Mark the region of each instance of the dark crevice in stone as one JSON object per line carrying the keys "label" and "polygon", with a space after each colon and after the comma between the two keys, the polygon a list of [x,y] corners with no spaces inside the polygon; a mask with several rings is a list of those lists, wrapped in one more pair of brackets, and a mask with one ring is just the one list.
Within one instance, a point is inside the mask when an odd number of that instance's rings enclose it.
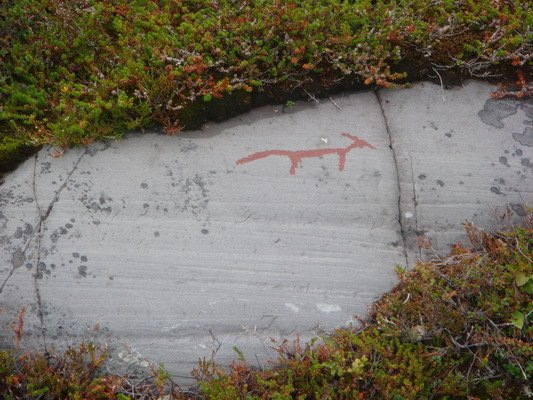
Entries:
{"label": "dark crevice in stone", "polygon": [[400,171],[398,159],[394,147],[394,143],[390,129],[389,124],[384,108],[382,99],[379,90],[375,90],[374,92],[376,96],[385,125],[386,131],[388,135],[389,141],[389,147],[392,153],[395,170],[397,187],[398,194],[397,199],[398,223],[399,224],[402,241],[403,254],[405,259],[406,266],[409,266],[409,259],[407,251],[407,232],[404,226],[402,217],[403,213],[402,208],[402,190],[400,180]]}
{"label": "dark crevice in stone", "polygon": [[37,259],[35,264],[36,268],[33,276],[33,280],[35,292],[35,296],[37,301],[37,312],[41,327],[41,334],[44,346],[45,352],[47,352],[46,327],[44,319],[43,307],[43,303],[39,285],[39,281],[42,273],[39,269],[41,262],[41,244],[43,233],[44,224],[50,215],[55,205],[58,201],[63,190],[67,185],[83,158],[88,152],[87,148],[80,156],[69,173],[60,187],[56,191],[52,200],[44,211],[40,206],[37,195],[36,184],[36,169],[39,152],[35,156],[33,175],[33,190],[34,198],[39,215],[39,221],[33,231],[37,233],[36,242],[37,240],[36,247],[37,247],[36,254]]}
{"label": "dark crevice in stone", "polygon": [[[415,184],[415,179],[413,163],[412,157],[410,155],[410,163],[412,182],[412,197],[414,208],[414,213],[415,227],[417,235],[422,233],[419,228],[418,219],[418,202]],[[419,259],[422,259],[422,249],[419,245],[418,248],[418,255]]]}

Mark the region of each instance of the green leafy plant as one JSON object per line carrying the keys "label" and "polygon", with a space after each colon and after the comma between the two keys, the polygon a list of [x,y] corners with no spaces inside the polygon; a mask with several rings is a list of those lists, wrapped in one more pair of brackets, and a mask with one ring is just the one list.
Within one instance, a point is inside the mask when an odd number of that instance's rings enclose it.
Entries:
{"label": "green leafy plant", "polygon": [[256,104],[274,101],[281,103],[309,92],[319,95],[341,87],[389,86],[409,74],[411,79],[434,74],[433,68],[469,76],[501,75],[510,76],[531,66],[532,18],[527,2],[512,0],[423,1],[385,0],[217,0],[119,0],[111,2],[99,0],[0,0],[0,170],[5,170],[43,143],[57,146],[88,145],[94,141],[120,138],[126,131],[156,124],[163,125],[165,132],[176,133],[183,127],[196,127],[208,118],[219,120],[243,111]]}

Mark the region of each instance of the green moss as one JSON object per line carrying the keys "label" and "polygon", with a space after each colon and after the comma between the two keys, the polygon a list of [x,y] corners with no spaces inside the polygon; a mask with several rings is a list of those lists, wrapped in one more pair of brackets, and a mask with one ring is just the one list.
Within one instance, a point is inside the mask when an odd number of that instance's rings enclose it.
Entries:
{"label": "green moss", "polygon": [[411,79],[433,74],[432,66],[461,75],[512,73],[518,68],[529,68],[531,14],[523,2],[482,0],[429,2],[422,0],[409,1],[279,0],[218,0],[145,0],[104,2],[96,0],[76,0],[65,2],[50,0],[0,0],[0,135],[20,137],[25,144],[87,145],[95,140],[119,137],[129,130],[158,123],[174,133],[181,127],[196,127],[207,119],[221,120],[247,109],[249,105],[275,101],[281,103],[308,94],[323,95],[337,88],[364,85],[387,86],[393,81],[407,77]]}

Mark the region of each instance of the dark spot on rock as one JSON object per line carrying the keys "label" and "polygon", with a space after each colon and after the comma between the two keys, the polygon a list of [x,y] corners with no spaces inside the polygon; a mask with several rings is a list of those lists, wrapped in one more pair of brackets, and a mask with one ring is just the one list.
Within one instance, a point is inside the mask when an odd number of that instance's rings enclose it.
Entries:
{"label": "dark spot on rock", "polygon": [[50,173],[51,163],[49,162],[42,162],[41,165],[41,174],[48,173]]}
{"label": "dark spot on rock", "polygon": [[478,112],[479,117],[483,123],[493,126],[497,128],[503,128],[504,126],[502,119],[514,114],[517,112],[517,102],[512,100],[504,100],[488,99],[484,105],[484,109]]}
{"label": "dark spot on rock", "polygon": [[495,186],[493,186],[490,188],[491,192],[492,192],[496,194],[500,195],[502,194],[500,190],[501,189]]}
{"label": "dark spot on rock", "polygon": [[504,150],[504,154],[509,154],[509,151],[508,150]]}
{"label": "dark spot on rock", "polygon": [[160,235],[161,234],[157,231],[155,231],[154,234],[155,237],[159,237]]}
{"label": "dark spot on rock", "polygon": [[441,180],[437,180],[436,182],[440,187],[444,187],[445,185],[443,181]]}
{"label": "dark spot on rock", "polygon": [[85,277],[87,276],[87,267],[84,265],[80,265],[78,268],[78,272],[80,276]]}
{"label": "dark spot on rock", "polygon": [[68,230],[66,228],[62,227],[59,228],[59,233],[62,235],[64,235],[68,233]]}
{"label": "dark spot on rock", "polygon": [[72,256],[75,258],[79,258],[80,257],[79,253],[74,252],[73,254],[72,252]]}
{"label": "dark spot on rock", "polygon": [[33,226],[30,224],[26,223],[25,226],[24,233],[25,235],[29,235],[33,233]]}
{"label": "dark spot on rock", "polygon": [[417,177],[421,180],[424,180],[428,177],[424,174],[421,174]]}
{"label": "dark spot on rock", "polygon": [[68,223],[64,226],[69,229],[73,227],[73,225],[69,223]]}
{"label": "dark spot on rock", "polygon": [[46,266],[47,265],[43,262],[39,262],[37,265],[36,278],[38,279],[42,279],[43,277],[43,271],[46,275],[50,275],[50,271],[47,271]]}
{"label": "dark spot on rock", "polygon": [[529,158],[522,158],[521,161],[521,165],[527,167],[533,167],[533,165],[531,163]]}
{"label": "dark spot on rock", "polygon": [[84,255],[83,254],[80,258],[80,259],[82,262],[86,262],[88,261],[88,257]]}
{"label": "dark spot on rock", "polygon": [[203,234],[208,234],[209,232],[210,231],[206,229],[202,229],[201,232]]}
{"label": "dark spot on rock", "polygon": [[148,188],[148,184],[143,182],[143,183],[140,184],[141,188],[146,189]]}
{"label": "dark spot on rock", "polygon": [[114,280],[114,277],[113,276],[109,276],[108,279],[110,280]]}
{"label": "dark spot on rock", "polygon": [[523,153],[522,149],[517,149],[516,151],[516,155],[518,156],[522,156],[523,154]]}
{"label": "dark spot on rock", "polygon": [[144,207],[145,209],[149,207],[149,204],[148,203],[144,203],[143,205],[143,209]]}
{"label": "dark spot on rock", "polygon": [[527,127],[526,128],[522,134],[518,133],[513,133],[512,135],[514,140],[518,142],[522,145],[529,146],[529,147],[533,146],[533,128]]}
{"label": "dark spot on rock", "polygon": [[11,261],[11,266],[12,264],[13,268],[18,268],[22,266],[26,260],[25,254],[24,254],[20,248],[13,253]]}
{"label": "dark spot on rock", "polygon": [[500,156],[499,158],[499,162],[504,165],[508,167],[510,167],[509,163],[508,165],[508,161],[507,157],[503,156]]}
{"label": "dark spot on rock", "polygon": [[445,137],[446,136],[449,138],[453,137],[452,136],[452,134],[448,132],[449,133],[445,133]]}
{"label": "dark spot on rock", "polygon": [[15,238],[18,239],[22,238],[23,234],[22,228],[18,227],[15,232],[14,235]]}
{"label": "dark spot on rock", "polygon": [[525,217],[527,214],[527,212],[522,204],[510,204],[511,208],[517,215],[521,217]]}

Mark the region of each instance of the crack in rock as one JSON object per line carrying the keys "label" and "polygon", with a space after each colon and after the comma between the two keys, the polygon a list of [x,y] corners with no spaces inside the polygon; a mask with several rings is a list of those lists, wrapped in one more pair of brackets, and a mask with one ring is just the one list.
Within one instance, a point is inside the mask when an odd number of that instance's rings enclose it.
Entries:
{"label": "crack in rock", "polygon": [[397,201],[398,221],[402,242],[403,253],[405,260],[406,266],[409,266],[409,259],[407,251],[407,232],[404,226],[402,217],[403,213],[402,206],[402,190],[400,180],[400,171],[399,164],[396,153],[394,148],[392,135],[390,129],[387,117],[384,109],[382,100],[380,94],[378,90],[374,91],[374,92],[378,102],[380,109],[385,125],[386,131],[388,135],[389,141],[389,147],[392,153],[396,176],[397,187],[398,193]]}
{"label": "crack in rock", "polygon": [[54,196],[44,213],[42,212],[37,198],[36,183],[36,166],[38,154],[36,154],[35,161],[33,183],[33,191],[36,205],[39,211],[39,215],[40,219],[38,223],[37,232],[37,256],[36,267],[37,269],[33,276],[38,309],[38,315],[41,325],[41,333],[43,340],[45,351],[47,351],[46,336],[46,328],[44,320],[43,305],[38,281],[40,274],[38,269],[41,264],[41,245],[43,229],[44,224],[50,215],[55,205],[58,201],[63,190],[69,182],[72,176],[77,169],[82,159],[88,152],[87,148],[80,156],[60,187],[56,191]]}
{"label": "crack in rock", "polygon": [[[58,201],[62,192],[69,182],[72,176],[77,169],[83,157],[88,153],[86,149],[78,159],[60,187],[56,190],[53,198],[45,210],[41,208],[38,200],[36,186],[38,153],[34,156],[33,177],[33,181],[32,186],[34,199],[38,213],[38,220],[36,224],[27,229],[27,231],[33,233],[22,247],[20,247],[13,253],[11,261],[11,268],[8,275],[0,286],[0,294],[2,293],[7,283],[17,268],[22,267],[27,259],[26,253],[33,239],[36,237],[36,255],[37,259],[35,265],[37,269],[41,262],[41,243],[43,232],[43,228],[44,224],[50,215],[55,205]],[[47,351],[43,306],[41,295],[38,282],[39,274],[38,269],[33,275],[33,279],[35,294],[37,302],[37,312],[41,327],[41,335],[43,340],[45,351]]]}

